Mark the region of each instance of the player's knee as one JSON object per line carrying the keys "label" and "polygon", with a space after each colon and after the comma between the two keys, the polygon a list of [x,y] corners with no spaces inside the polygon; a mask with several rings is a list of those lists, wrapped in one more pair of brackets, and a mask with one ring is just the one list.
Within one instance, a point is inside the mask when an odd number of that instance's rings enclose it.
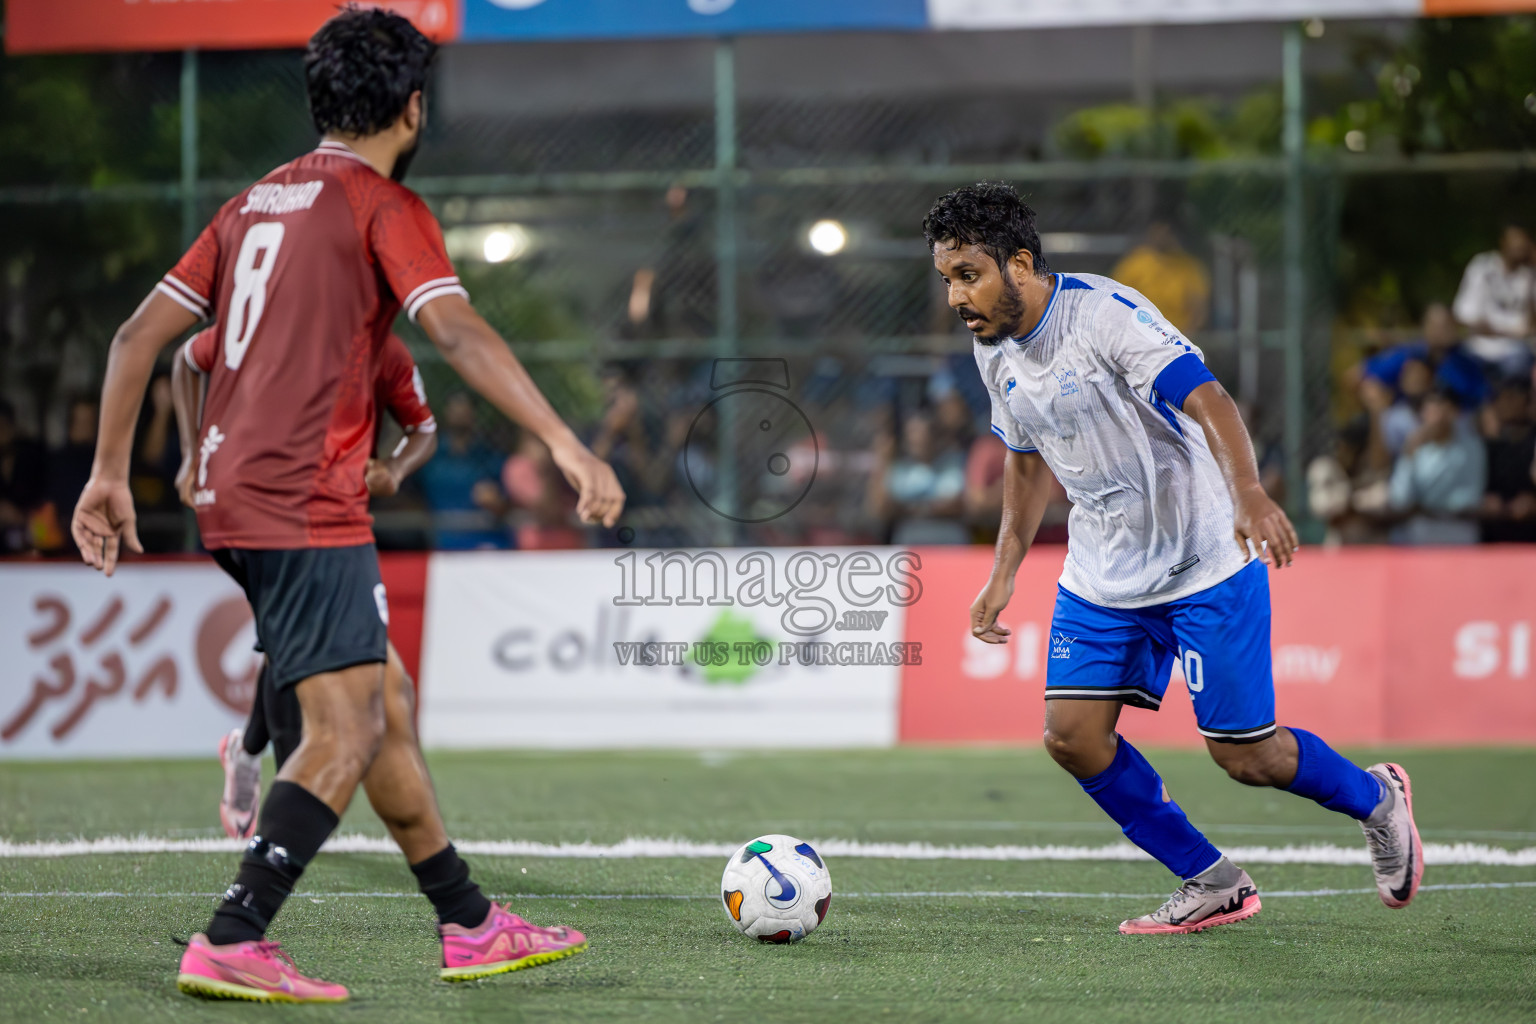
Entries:
{"label": "player's knee", "polygon": [[1068,730],[1048,725],[1043,733],[1043,743],[1047,752],[1058,765],[1075,774],[1079,774],[1084,762],[1091,759],[1094,751],[1104,743],[1104,738],[1092,735],[1082,730]]}
{"label": "player's knee", "polygon": [[1226,743],[1212,743],[1211,748],[1212,756],[1232,779],[1245,785],[1260,787],[1270,787],[1278,785],[1277,765],[1273,764],[1268,751],[1259,745],[1242,745]]}

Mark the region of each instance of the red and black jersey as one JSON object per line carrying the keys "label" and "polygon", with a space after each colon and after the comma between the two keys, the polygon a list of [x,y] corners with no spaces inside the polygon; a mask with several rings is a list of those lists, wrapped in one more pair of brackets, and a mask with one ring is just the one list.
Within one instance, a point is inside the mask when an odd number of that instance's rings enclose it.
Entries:
{"label": "red and black jersey", "polygon": [[372,450],[376,415],[375,380],[388,364],[398,378],[398,357],[386,364],[385,348],[392,322],[402,306],[413,320],[423,305],[447,294],[466,294],[452,268],[436,221],[418,195],[380,174],[346,146],[330,142],[278,169],[227,202],[157,290],[217,325],[196,454],[197,485],[194,500],[205,546],[275,549],[346,546],[372,542],[363,469]]}

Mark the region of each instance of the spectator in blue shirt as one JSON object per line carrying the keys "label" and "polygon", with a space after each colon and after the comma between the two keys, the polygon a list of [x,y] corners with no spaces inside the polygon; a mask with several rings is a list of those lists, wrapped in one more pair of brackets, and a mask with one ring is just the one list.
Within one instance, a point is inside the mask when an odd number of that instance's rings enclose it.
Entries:
{"label": "spectator in blue shirt", "polygon": [[467,394],[459,392],[445,402],[441,442],[435,455],[417,473],[415,479],[432,514],[436,547],[445,551],[511,547],[510,532],[502,520],[508,506],[499,481],[504,457],[475,436],[476,418],[474,404]]}
{"label": "spectator in blue shirt", "polygon": [[1448,307],[1441,303],[1434,303],[1427,308],[1423,317],[1421,339],[1392,347],[1366,361],[1364,371],[1366,377],[1376,379],[1397,391],[1404,365],[1412,361],[1424,362],[1432,372],[1435,386],[1451,393],[1462,410],[1474,410],[1488,398],[1489,389],[1483,364],[1461,344],[1456,323]]}

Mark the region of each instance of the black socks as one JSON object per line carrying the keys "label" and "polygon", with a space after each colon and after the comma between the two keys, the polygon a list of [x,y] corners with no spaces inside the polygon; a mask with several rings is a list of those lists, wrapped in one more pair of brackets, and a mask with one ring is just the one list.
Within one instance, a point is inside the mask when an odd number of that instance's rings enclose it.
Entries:
{"label": "black socks", "polygon": [[281,780],[274,782],[261,809],[257,831],[242,860],[235,882],[231,885],[206,932],[210,943],[219,945],[260,939],[311,859],[340,821],[328,805],[298,784]]}
{"label": "black socks", "polygon": [[454,924],[473,929],[484,923],[491,909],[491,903],[469,877],[469,871],[451,843],[440,852],[416,864],[411,865],[411,871],[416,875],[421,891],[432,903],[441,924]]}
{"label": "black socks", "polygon": [[246,754],[253,756],[260,756],[268,744],[270,737],[266,717],[266,691],[269,685],[269,664],[264,660],[258,677],[251,712],[243,731],[242,746]]}

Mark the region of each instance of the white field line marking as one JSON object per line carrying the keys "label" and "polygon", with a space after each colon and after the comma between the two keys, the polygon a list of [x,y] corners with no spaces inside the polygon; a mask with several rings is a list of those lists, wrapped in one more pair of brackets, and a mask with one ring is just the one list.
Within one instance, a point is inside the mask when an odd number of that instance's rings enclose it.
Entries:
{"label": "white field line marking", "polygon": [[[1144,852],[1125,842],[1097,846],[1033,845],[963,846],[828,839],[812,841],[816,849],[825,856],[895,860],[1056,861],[1136,862],[1151,859]],[[581,843],[549,843],[513,840],[464,840],[455,844],[462,853],[481,856],[573,859],[726,858],[738,848],[737,844],[637,837],[611,844]],[[0,840],[0,858],[52,858],[86,855],[178,853],[232,853],[244,850],[245,842],[227,839],[175,839],[118,836],[64,841],[12,842]],[[1347,847],[1319,843],[1302,845],[1225,847],[1223,851],[1234,862],[1249,864],[1369,865],[1369,854],[1363,845]],[[1473,843],[1425,843],[1425,864],[1536,867],[1536,847],[1509,849]],[[352,834],[332,837],[323,848],[330,853],[398,854],[398,849],[389,838]]]}
{"label": "white field line marking", "polygon": [[[1162,899],[1165,893],[1067,892],[1058,891],[965,891],[840,892],[835,895],[842,899]],[[496,900],[513,901],[543,900],[670,901],[714,901],[713,894],[579,894],[519,893],[515,894],[491,894]],[[0,898],[140,899],[145,898],[189,899],[194,898],[217,899],[224,893],[204,892],[157,892],[137,893],[115,892],[30,891],[26,892],[0,892]],[[415,899],[419,893],[392,891],[296,892],[291,899],[323,903],[330,899]],[[1376,895],[1374,887],[1349,889],[1267,890],[1260,894],[1266,898],[1327,897],[1346,895]],[[1536,881],[1423,885],[1419,891],[1462,891],[1536,888]]]}

